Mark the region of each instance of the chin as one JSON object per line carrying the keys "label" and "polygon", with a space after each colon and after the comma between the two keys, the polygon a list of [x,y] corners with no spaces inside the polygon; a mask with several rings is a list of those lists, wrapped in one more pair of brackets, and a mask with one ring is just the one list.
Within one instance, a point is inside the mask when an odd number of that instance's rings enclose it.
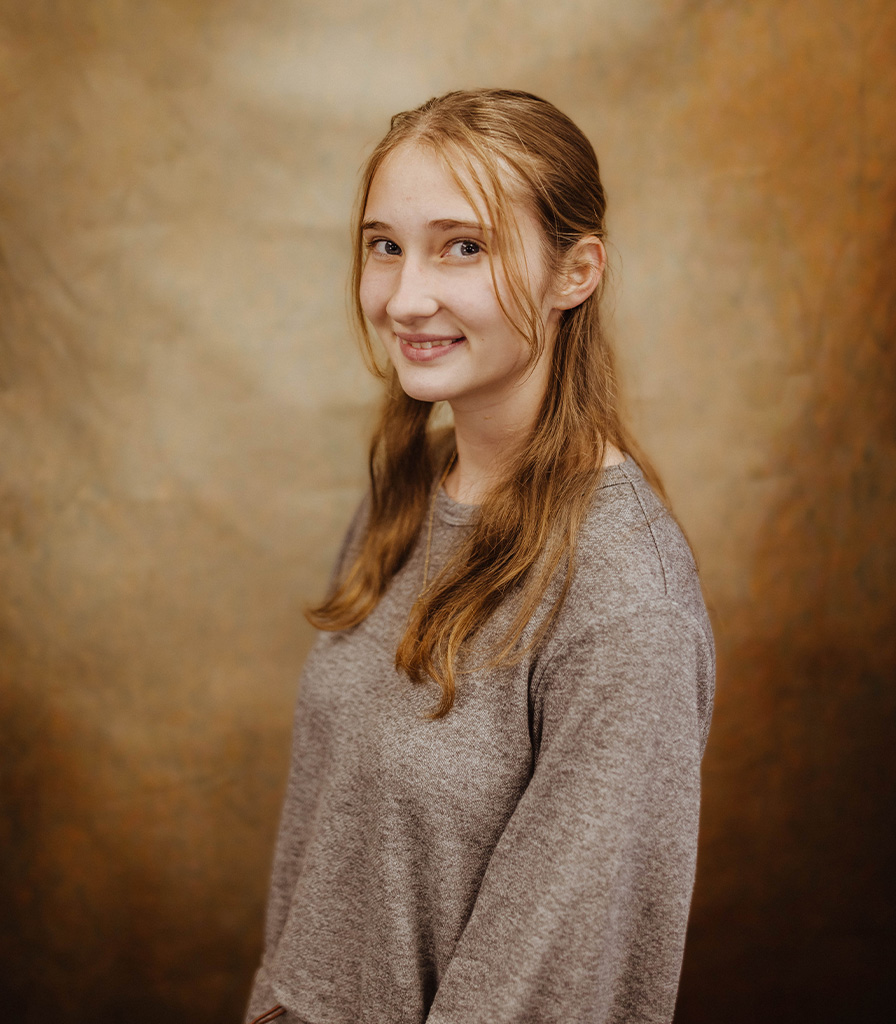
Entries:
{"label": "chin", "polygon": [[444,389],[433,388],[404,382],[399,378],[400,385],[405,394],[416,401],[434,403],[442,401],[450,402],[451,398],[450,394],[446,393]]}
{"label": "chin", "polygon": [[416,374],[409,374],[405,372],[397,371],[398,382],[406,395],[411,398],[421,402],[432,402],[449,401],[453,393],[450,388],[446,388],[444,382],[422,379]]}

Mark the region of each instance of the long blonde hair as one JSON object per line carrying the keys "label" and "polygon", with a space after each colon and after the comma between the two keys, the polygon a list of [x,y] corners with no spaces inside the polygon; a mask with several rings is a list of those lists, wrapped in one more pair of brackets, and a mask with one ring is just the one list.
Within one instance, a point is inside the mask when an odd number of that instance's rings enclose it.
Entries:
{"label": "long blonde hair", "polygon": [[[575,124],[551,104],[525,92],[484,89],[449,93],[392,118],[390,130],[371,155],[364,169],[355,213],[352,282],[355,318],[371,367],[386,379],[386,399],[370,448],[371,499],[366,529],[357,556],[327,599],[306,614],[316,628],[339,631],[356,625],[370,614],[413,549],[429,509],[434,477],[449,456],[443,436],[428,428],[433,403],[417,401],[401,391],[394,370],[378,368],[359,297],[365,255],[361,227],[371,183],[384,158],[404,143],[422,144],[447,157],[446,166],[482,221],[492,224],[495,246],[513,303],[504,313],[530,341],[532,363],[546,344],[538,306],[528,290],[515,246],[519,234],[511,208],[514,199],[528,204],[540,224],[548,265],[557,273],[580,240],[591,235],[603,240],[606,202],[594,149]],[[497,664],[508,661],[555,575],[562,574],[559,594],[533,642],[543,635],[563,601],[571,579],[576,536],[592,502],[608,443],[633,455],[652,484],[662,493],[658,478],[620,420],[614,360],[599,318],[603,279],[593,294],[577,307],[563,312],[553,349],[551,374],[535,425],[501,481],[488,495],[464,545],[414,604],[396,654],[396,667],[417,683],[431,677],[442,688],[434,718],[446,714],[454,702],[458,655],[509,594],[519,594],[518,610],[492,661]]]}

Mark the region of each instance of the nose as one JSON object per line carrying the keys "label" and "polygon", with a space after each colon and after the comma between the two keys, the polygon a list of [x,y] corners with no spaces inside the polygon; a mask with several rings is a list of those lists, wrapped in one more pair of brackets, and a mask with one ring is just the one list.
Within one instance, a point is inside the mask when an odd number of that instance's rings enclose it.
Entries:
{"label": "nose", "polygon": [[434,281],[432,276],[421,262],[407,258],[401,262],[400,269],[394,281],[394,287],[386,305],[387,315],[395,322],[405,324],[434,315],[439,310],[439,303],[435,295]]}

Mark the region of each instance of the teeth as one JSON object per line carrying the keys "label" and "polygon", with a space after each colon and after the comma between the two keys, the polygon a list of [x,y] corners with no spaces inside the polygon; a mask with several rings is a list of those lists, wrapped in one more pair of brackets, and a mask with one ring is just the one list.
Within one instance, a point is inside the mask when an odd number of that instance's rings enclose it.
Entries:
{"label": "teeth", "polygon": [[412,348],[419,349],[430,349],[434,347],[444,347],[451,344],[458,339],[442,339],[444,340],[417,342],[407,342]]}

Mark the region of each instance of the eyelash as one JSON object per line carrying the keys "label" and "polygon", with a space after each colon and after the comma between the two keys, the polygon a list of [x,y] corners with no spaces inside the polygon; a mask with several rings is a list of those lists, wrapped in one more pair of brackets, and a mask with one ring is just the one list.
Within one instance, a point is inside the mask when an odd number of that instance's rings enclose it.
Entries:
{"label": "eyelash", "polygon": [[[371,238],[364,243],[368,251],[377,253],[382,256],[391,257],[397,256],[401,254],[400,247],[389,239],[385,238]],[[476,252],[461,254],[460,258],[465,259],[472,259],[483,252],[483,247],[481,243],[473,239],[458,239],[449,243],[447,247],[448,251],[459,245],[462,246],[474,246]],[[378,248],[379,244],[388,245],[394,245],[398,252],[385,252]]]}
{"label": "eyelash", "polygon": [[[369,251],[378,253],[384,256],[394,256],[400,254],[400,248],[396,244],[385,238],[371,238],[366,241],[366,247]],[[394,253],[382,252],[378,247],[381,243],[385,245],[395,245],[395,247],[399,249],[399,253]]]}
{"label": "eyelash", "polygon": [[471,258],[478,255],[482,252],[482,247],[480,243],[472,239],[459,239],[449,244],[449,250],[459,245],[462,246],[474,246],[476,251],[472,253],[463,254],[464,258]]}

